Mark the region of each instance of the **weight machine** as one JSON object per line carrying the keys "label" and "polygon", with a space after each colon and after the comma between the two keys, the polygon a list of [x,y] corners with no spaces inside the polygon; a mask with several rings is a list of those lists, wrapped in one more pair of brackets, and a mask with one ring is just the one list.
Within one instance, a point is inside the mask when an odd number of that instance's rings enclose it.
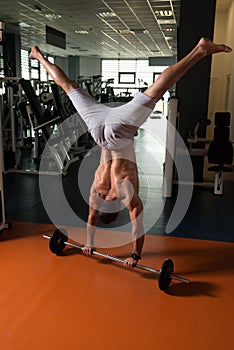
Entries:
{"label": "weight machine", "polygon": [[[184,185],[208,187],[213,187],[214,195],[223,195],[224,172],[232,172],[233,156],[234,152],[233,151],[234,140],[229,140],[230,113],[226,112],[215,112],[215,121],[214,138],[205,138],[199,136],[201,129],[206,127],[212,123],[209,119],[200,119],[195,126],[193,132],[190,129],[187,141],[188,149],[190,156],[199,156],[208,157],[208,163],[215,164],[208,167],[208,171],[214,171],[214,182],[193,182],[193,183],[184,181],[179,183]],[[169,123],[167,131],[167,145],[164,172],[164,197],[169,198],[172,196],[172,187],[173,183],[177,184],[179,182],[174,180],[174,163],[172,155],[175,153],[176,135],[175,135],[178,112],[177,113],[178,100],[173,98],[169,103],[169,112],[168,119]],[[208,145],[208,147],[204,147],[204,145]]]}
{"label": "weight machine", "polygon": [[30,123],[35,134],[35,146],[37,150],[38,148],[37,142],[39,133],[40,131],[45,141],[49,145],[50,153],[57,167],[58,172],[65,175],[70,164],[78,160],[80,156],[82,156],[87,153],[88,146],[83,146],[73,147],[78,138],[74,127],[72,134],[70,130],[66,130],[63,126],[63,122],[66,117],[66,113],[60,100],[58,88],[56,84],[51,84],[52,94],[47,93],[47,96],[44,91],[41,95],[41,99],[49,103],[53,95],[53,102],[57,108],[53,114],[49,108],[43,109],[39,99],[36,94],[30,81],[24,79],[20,79],[19,82],[28,100],[29,104],[27,107],[27,111]]}
{"label": "weight machine", "polygon": [[86,88],[91,96],[100,101],[100,103],[114,102],[116,99],[113,88],[111,85],[115,82],[113,78],[109,79],[103,81],[101,75],[93,75],[92,77],[86,78],[82,76],[77,77],[77,82],[80,88]]}
{"label": "weight machine", "polygon": [[[229,140],[229,132],[230,120],[231,116],[229,112],[215,112],[215,119],[214,138],[205,138],[199,137],[199,131],[201,127],[205,127],[211,124],[211,121],[208,119],[202,119],[197,122],[194,128],[193,134],[190,130],[187,140],[190,155],[195,156],[208,156],[208,163],[215,165],[208,167],[208,171],[214,171],[214,183],[207,182],[203,182],[199,185],[204,186],[210,186],[214,187],[214,195],[223,195],[224,172],[232,172],[232,168],[230,167],[233,162],[233,147],[234,141]],[[208,147],[198,148],[199,144],[208,145]]]}
{"label": "weight machine", "polygon": [[[62,93],[56,84],[49,82],[44,83],[37,81],[33,81],[34,88],[30,81],[21,78],[13,77],[8,78],[0,78],[0,83],[3,108],[1,116],[3,151],[3,171],[38,174],[38,169],[39,161],[47,143],[50,138],[50,147],[47,153],[50,166],[48,174],[66,174],[70,164],[87,154],[88,150],[95,145],[87,131],[87,128],[66,95]],[[22,171],[21,161],[25,162],[25,156],[27,169]],[[30,150],[30,152],[25,153],[24,150]],[[35,87],[39,94],[36,94]]]}

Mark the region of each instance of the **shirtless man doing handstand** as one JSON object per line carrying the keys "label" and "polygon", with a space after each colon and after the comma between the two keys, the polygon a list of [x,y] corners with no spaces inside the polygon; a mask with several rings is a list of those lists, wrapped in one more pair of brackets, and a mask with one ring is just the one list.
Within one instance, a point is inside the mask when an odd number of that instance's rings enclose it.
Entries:
{"label": "shirtless man doing handstand", "polygon": [[96,143],[102,148],[100,164],[96,172],[93,184],[90,192],[89,213],[87,224],[87,243],[83,250],[84,254],[91,255],[94,247],[94,236],[98,217],[107,223],[113,222],[116,218],[120,209],[121,200],[128,209],[132,226],[132,255],[124,261],[125,268],[133,268],[141,257],[144,240],[143,217],[143,205],[138,194],[139,186],[137,168],[133,144],[133,137],[137,130],[146,120],[153,110],[157,101],[161,99],[165,92],[177,82],[191,67],[203,58],[209,55],[222,52],[230,53],[233,49],[223,44],[216,44],[205,38],[201,38],[197,45],[181,60],[164,70],[155,82],[142,93],[138,92],[132,100],[124,105],[112,108],[99,103],[89,95],[86,90],[79,88],[77,83],[69,79],[59,67],[49,62],[43,55],[37,46],[32,47],[30,58],[39,60],[52,79],[67,93],[81,117],[85,122]]}

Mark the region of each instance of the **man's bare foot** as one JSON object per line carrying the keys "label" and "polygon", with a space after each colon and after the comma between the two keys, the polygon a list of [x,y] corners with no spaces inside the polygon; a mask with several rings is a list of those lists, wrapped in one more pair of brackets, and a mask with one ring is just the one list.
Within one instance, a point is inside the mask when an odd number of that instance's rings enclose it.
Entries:
{"label": "man's bare foot", "polygon": [[201,38],[198,44],[198,46],[203,52],[204,56],[212,54],[221,52],[225,52],[228,53],[232,51],[232,48],[224,44],[217,44],[213,43],[210,39],[206,38]]}
{"label": "man's bare foot", "polygon": [[38,54],[41,54],[41,52],[38,46],[33,46],[30,53],[29,58],[32,59],[36,59],[38,58]]}

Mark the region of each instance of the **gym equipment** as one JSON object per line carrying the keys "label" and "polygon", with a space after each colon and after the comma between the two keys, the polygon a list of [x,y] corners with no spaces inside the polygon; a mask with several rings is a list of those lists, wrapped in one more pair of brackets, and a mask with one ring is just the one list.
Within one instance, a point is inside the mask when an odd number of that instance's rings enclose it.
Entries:
{"label": "gym equipment", "polygon": [[3,153],[3,149],[2,144],[3,146],[2,133],[2,116],[4,112],[3,111],[3,97],[4,96],[0,95],[0,189],[1,195],[0,193],[1,212],[2,221],[0,224],[0,231],[1,233],[3,229],[10,229],[13,227],[12,226],[11,222],[6,221],[5,201],[4,190],[3,171],[4,173],[3,164],[3,160],[4,156]]}
{"label": "gym equipment", "polygon": [[[215,165],[208,167],[208,171],[214,171],[214,182],[193,182],[193,185],[211,187],[213,187],[213,193],[216,195],[223,195],[223,185],[224,181],[223,176],[225,172],[232,172],[231,164],[233,163],[233,148],[234,140],[230,140],[229,136],[230,132],[230,118],[231,116],[229,112],[215,112],[214,125],[215,123],[214,132],[214,138],[209,138],[199,137],[200,128],[204,128],[211,124],[211,121],[208,119],[201,119],[196,123],[193,133],[190,129],[189,134],[187,139],[189,150],[191,156],[208,156],[208,163]],[[206,144],[209,146],[207,147],[203,146]]]}
{"label": "gym equipment", "polygon": [[230,140],[230,120],[231,116],[229,112],[215,112],[215,119],[214,138],[209,147],[208,152],[208,162],[216,165],[207,168],[210,171],[214,171],[214,194],[219,195],[223,194],[223,172],[232,172],[232,168],[225,165],[231,165],[233,162],[233,148],[232,144]]}
{"label": "gym equipment", "polygon": [[4,41],[4,37],[5,23],[0,21],[0,45],[3,45]]}
{"label": "gym equipment", "polygon": [[[174,263],[170,258],[164,261],[160,270],[156,270],[156,269],[138,264],[134,267],[159,275],[158,282],[159,290],[166,291],[169,287],[172,280],[173,279],[186,283],[190,283],[189,280],[178,276],[174,274]],[[68,246],[83,250],[83,247],[72,243],[68,242],[68,236],[66,230],[62,229],[56,229],[51,236],[43,235],[44,238],[49,239],[49,247],[52,253],[57,254],[55,255],[60,255],[65,247]],[[106,254],[98,252],[94,250],[92,254],[117,262],[124,263],[124,260],[120,258]]]}
{"label": "gym equipment", "polygon": [[[43,135],[44,143],[49,145],[50,154],[53,159],[59,173],[66,175],[68,168],[71,164],[87,154],[87,145],[81,147],[79,146],[75,148],[74,145],[78,138],[75,132],[78,128],[78,127],[74,130],[65,130],[63,121],[66,117],[65,111],[62,107],[62,103],[59,100],[59,91],[55,84],[51,84],[52,93],[45,91],[40,95],[40,99],[38,98],[30,80],[20,79],[19,82],[26,96],[29,103],[27,106],[27,111],[31,126],[35,134],[35,152],[37,161],[40,157],[40,136]],[[52,95],[54,105],[60,109],[49,109],[48,107],[51,102]],[[41,104],[42,100],[47,103],[47,108],[45,108]],[[51,169],[50,172],[52,174]]]}

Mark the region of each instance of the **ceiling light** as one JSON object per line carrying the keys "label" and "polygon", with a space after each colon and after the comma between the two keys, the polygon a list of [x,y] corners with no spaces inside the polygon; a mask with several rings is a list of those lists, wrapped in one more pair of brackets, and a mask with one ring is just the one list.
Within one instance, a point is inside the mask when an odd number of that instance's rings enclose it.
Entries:
{"label": "ceiling light", "polygon": [[105,45],[105,42],[103,41],[97,41],[96,44],[99,45]]}
{"label": "ceiling light", "polygon": [[33,31],[33,33],[39,36],[44,36],[46,33],[38,30],[37,31]]}
{"label": "ceiling light", "polygon": [[75,33],[78,34],[84,35],[88,34],[88,31],[84,30],[75,30]]}
{"label": "ceiling light", "polygon": [[166,36],[165,39],[169,41],[172,40],[174,40],[174,37]]}
{"label": "ceiling light", "polygon": [[121,29],[123,30],[118,30],[119,33],[124,35],[129,34],[132,32],[130,29]]}
{"label": "ceiling light", "polygon": [[155,11],[156,15],[162,17],[171,17],[173,14],[174,13],[170,10],[160,10],[158,11],[159,10]]}
{"label": "ceiling light", "polygon": [[45,17],[50,20],[56,20],[61,18],[62,16],[61,15],[57,15],[53,13],[51,14],[45,14]]}
{"label": "ceiling light", "polygon": [[98,14],[100,15],[99,16],[103,17],[101,18],[107,18],[114,17],[117,15],[113,12],[102,12]]}
{"label": "ceiling light", "polygon": [[159,19],[158,22],[158,24],[167,25],[175,25],[176,23],[175,19]]}
{"label": "ceiling light", "polygon": [[166,32],[175,32],[175,28],[164,28],[163,30]]}
{"label": "ceiling light", "polygon": [[30,25],[24,22],[20,22],[19,25],[21,28],[26,28],[30,27]]}

